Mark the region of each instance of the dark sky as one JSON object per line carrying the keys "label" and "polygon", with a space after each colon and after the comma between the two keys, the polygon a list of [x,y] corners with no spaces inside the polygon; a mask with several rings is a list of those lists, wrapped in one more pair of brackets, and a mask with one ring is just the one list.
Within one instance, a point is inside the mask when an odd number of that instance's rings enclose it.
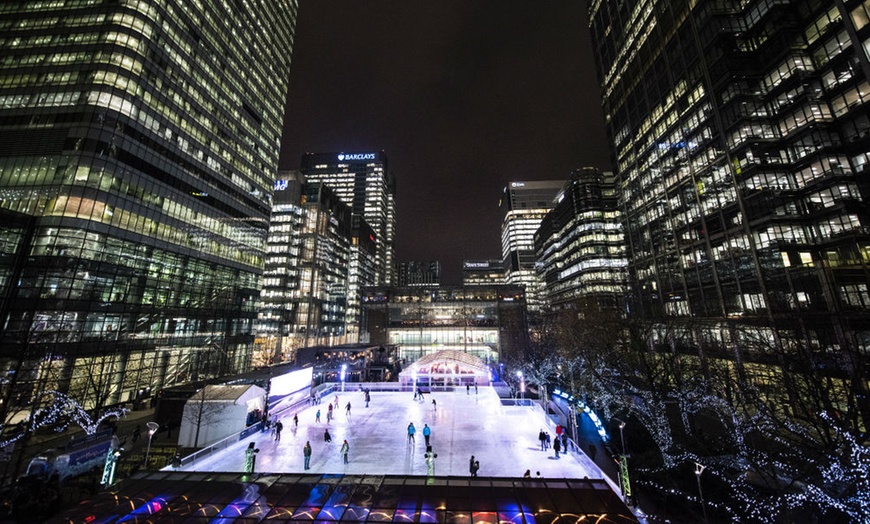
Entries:
{"label": "dark sky", "polygon": [[303,152],[386,151],[389,169],[397,178],[397,260],[441,260],[443,284],[459,284],[462,260],[501,258],[499,200],[503,189],[510,181],[565,179],[574,168],[588,165],[610,170],[597,81],[585,17],[585,3],[574,0],[545,1],[483,0],[301,0],[295,41],[280,166],[284,169],[297,169]]}

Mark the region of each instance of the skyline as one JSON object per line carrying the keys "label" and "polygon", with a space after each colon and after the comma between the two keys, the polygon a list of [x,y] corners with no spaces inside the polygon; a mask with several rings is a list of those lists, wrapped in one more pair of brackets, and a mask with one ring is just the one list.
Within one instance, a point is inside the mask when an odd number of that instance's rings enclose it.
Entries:
{"label": "skyline", "polygon": [[443,284],[459,284],[462,260],[501,258],[499,199],[503,188],[511,181],[567,179],[573,169],[588,166],[611,170],[590,37],[582,4],[563,2],[544,11],[520,2],[451,2],[432,5],[421,2],[379,2],[375,7],[329,1],[301,4],[293,53],[279,169],[297,169],[305,152],[384,151],[397,184],[397,260],[440,260]]}

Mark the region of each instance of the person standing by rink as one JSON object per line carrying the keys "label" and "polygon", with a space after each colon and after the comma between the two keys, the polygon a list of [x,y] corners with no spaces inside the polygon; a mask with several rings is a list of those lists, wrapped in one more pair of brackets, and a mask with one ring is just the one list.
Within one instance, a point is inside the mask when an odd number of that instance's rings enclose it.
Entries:
{"label": "person standing by rink", "polygon": [[472,455],[469,462],[469,466],[470,476],[475,477],[477,477],[477,473],[479,469],[479,461],[477,461],[473,455]]}
{"label": "person standing by rink", "polygon": [[311,444],[310,446],[310,441],[306,441],[306,443],[303,449],[304,463],[304,469],[306,470],[310,469],[310,462],[312,451]]}
{"label": "person standing by rink", "polygon": [[340,453],[343,457],[343,461],[344,465],[349,463],[348,458],[349,448],[349,444],[346,438],[343,442],[342,447],[341,445]]}
{"label": "person standing by rink", "polygon": [[407,428],[408,438],[408,444],[415,443],[415,437],[416,429],[414,426],[412,421]]}
{"label": "person standing by rink", "polygon": [[422,431],[425,441],[425,445],[428,447],[426,448],[430,447],[430,442],[431,428],[429,428],[428,424],[424,424],[424,427]]}
{"label": "person standing by rink", "polygon": [[424,455],[427,468],[427,475],[431,477],[434,475],[434,462],[436,457],[437,459],[437,454],[434,453],[431,446],[427,446],[425,455]]}
{"label": "person standing by rink", "polygon": [[245,464],[245,472],[249,474],[254,472],[255,468],[256,455],[259,451],[259,449],[255,447],[255,443],[250,441],[248,448],[246,449]]}

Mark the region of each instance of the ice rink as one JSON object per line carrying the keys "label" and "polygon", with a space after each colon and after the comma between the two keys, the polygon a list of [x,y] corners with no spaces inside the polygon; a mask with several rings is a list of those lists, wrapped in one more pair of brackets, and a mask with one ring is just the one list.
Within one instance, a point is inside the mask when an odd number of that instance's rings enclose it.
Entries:
{"label": "ice rink", "polygon": [[[252,441],[258,449],[255,471],[259,473],[287,473],[303,471],[303,447],[308,440],[313,448],[310,473],[426,475],[424,425],[431,427],[431,444],[436,455],[434,475],[469,476],[469,460],[472,455],[480,462],[479,477],[521,477],[527,469],[546,478],[605,478],[614,490],[619,490],[584,453],[575,449],[556,458],[553,449],[541,451],[538,435],[542,428],[555,437],[555,429],[539,406],[503,406],[495,391],[489,387],[480,387],[477,395],[472,387],[469,395],[464,389],[427,394],[423,402],[415,401],[411,392],[371,392],[370,407],[365,407],[364,394],[356,390],[338,393],[338,407],[331,423],[327,423],[327,401],[335,402],[335,393],[323,398],[320,405],[306,407],[297,412],[299,423],[295,428],[292,411],[279,414],[284,427],[280,440],[276,441],[270,432],[260,432],[210,456],[185,465],[183,471],[244,472],[245,450]],[[349,444],[349,463],[345,465],[339,452],[345,438]],[[409,442],[407,427],[411,422],[416,428],[415,442]],[[324,442],[324,432],[328,428],[332,442]],[[352,405],[350,414],[345,413],[348,402]],[[316,422],[316,413],[321,410],[320,423]]]}

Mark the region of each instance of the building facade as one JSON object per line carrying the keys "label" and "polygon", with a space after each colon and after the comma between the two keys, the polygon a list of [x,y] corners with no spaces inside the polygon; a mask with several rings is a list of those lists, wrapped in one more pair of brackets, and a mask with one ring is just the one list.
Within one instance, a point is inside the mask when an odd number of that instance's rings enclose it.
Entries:
{"label": "building facade", "polygon": [[505,280],[504,273],[503,260],[464,260],[462,267],[462,282],[463,286],[477,286],[481,285],[486,286],[503,285]]}
{"label": "building facade", "polygon": [[[282,172],[279,176],[273,201],[272,225],[270,230],[257,333],[259,359],[264,364],[293,360],[297,349],[312,346],[331,346],[357,342],[360,282],[369,285],[372,280],[375,254],[371,231],[327,185],[318,182],[306,183],[292,173]],[[360,231],[367,237],[360,242]]]}
{"label": "building facade", "polygon": [[525,287],[527,304],[530,312],[536,312],[540,310],[542,303],[539,297],[541,283],[535,268],[535,256],[534,235],[544,217],[555,205],[554,200],[561,190],[566,181],[541,181],[511,182],[504,190],[499,205],[502,217],[501,242],[506,285],[520,285]]}
{"label": "building facade", "polygon": [[166,0],[72,0],[63,2],[18,1],[0,4],[0,210],[28,217],[24,230],[3,229],[3,245],[16,252],[6,282],[15,282],[3,300],[0,358],[3,366],[3,410],[8,414],[48,391],[63,391],[90,408],[130,399],[138,390],[242,371],[250,365],[256,302],[264,258],[270,195],[277,163],[297,7],[296,0],[239,3],[230,11],[223,2]]}
{"label": "building facade", "polygon": [[601,307],[619,307],[624,304],[628,281],[626,251],[621,215],[617,203],[617,195],[612,173],[603,173],[594,168],[583,168],[574,171],[556,200],[556,206],[544,218],[535,236],[537,267],[543,285],[541,296],[547,308],[562,309],[578,302]]}
{"label": "building facade", "polygon": [[[626,229],[634,311],[646,317],[706,322],[706,328],[695,332],[698,346],[710,341],[732,349],[740,363],[756,360],[752,342],[741,337],[748,327],[780,348],[800,348],[796,354],[813,355],[842,388],[843,411],[856,404],[866,420],[870,414],[866,381],[867,359],[870,348],[870,221],[867,204],[870,161],[870,114],[868,100],[870,73],[870,5],[861,1],[632,1],[591,1],[588,13],[604,100],[604,113],[614,153]],[[750,379],[764,384],[764,371]]]}
{"label": "building facade", "polygon": [[409,286],[436,286],[440,285],[441,275],[441,263],[437,261],[411,261],[399,262],[397,269],[397,277],[398,286],[402,287]]}
{"label": "building facade", "polygon": [[377,285],[391,285],[395,283],[395,237],[396,219],[395,182],[388,169],[385,152],[358,152],[354,153],[309,153],[304,155],[301,161],[301,171],[308,182],[322,182],[328,185],[334,190],[341,200],[351,207],[353,213],[362,216],[373,230],[377,247]]}
{"label": "building facade", "polygon": [[362,294],[362,317],[361,328],[368,344],[395,345],[399,348],[399,357],[407,362],[414,361],[422,356],[444,350],[453,350],[471,354],[490,364],[494,364],[502,360],[516,358],[525,350],[528,340],[524,291],[521,286],[496,286],[382,287],[364,288]]}

